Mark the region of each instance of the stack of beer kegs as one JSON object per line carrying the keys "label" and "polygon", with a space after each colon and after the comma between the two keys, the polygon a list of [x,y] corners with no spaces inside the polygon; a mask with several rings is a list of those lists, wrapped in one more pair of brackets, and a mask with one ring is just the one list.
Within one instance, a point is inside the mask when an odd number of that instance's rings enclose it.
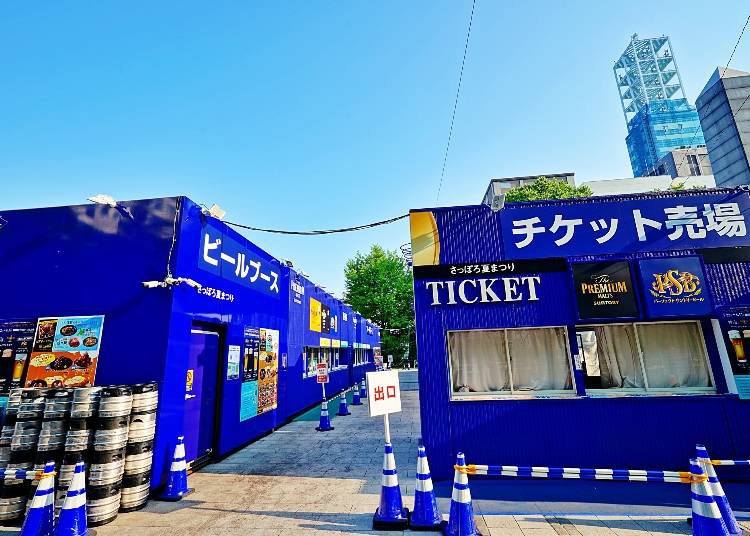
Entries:
{"label": "stack of beer kegs", "polygon": [[120,504],[129,422],[133,396],[131,386],[110,386],[101,388],[98,414],[95,427],[93,448],[89,469],[87,493],[87,510],[88,524],[92,526],[102,525],[110,522],[116,518]]}
{"label": "stack of beer kegs", "polygon": [[[22,515],[25,507],[27,495],[27,486],[22,482],[8,479],[0,481],[0,521],[16,519]],[[2,459],[0,466],[5,469],[8,465],[11,455],[11,443],[14,431],[21,398],[21,389],[14,389],[10,394],[2,430],[0,434],[0,448]]]}
{"label": "stack of beer kegs", "polygon": [[[42,423],[37,442],[37,449],[33,470],[42,472],[47,462],[54,461],[56,466],[56,471],[60,468],[63,458],[69,419],[73,389],[45,389],[44,394],[45,402]],[[33,497],[39,482],[38,480],[33,480],[30,485],[29,498]]]}
{"label": "stack of beer kegs", "polygon": [[140,509],[147,503],[149,495],[152,460],[156,422],[156,411],[158,403],[158,386],[155,382],[133,385],[133,400],[129,426],[120,509],[121,513]]}
{"label": "stack of beer kegs", "polygon": [[70,420],[64,448],[64,452],[57,480],[55,507],[58,512],[62,507],[69,486],[72,480],[76,463],[83,460],[88,468],[89,462],[89,450],[93,444],[93,434],[99,402],[100,387],[85,387],[73,389],[70,413]]}
{"label": "stack of beer kegs", "polygon": [[[34,466],[36,450],[42,426],[45,406],[45,390],[36,388],[21,389],[20,398],[14,431],[11,441],[11,449],[9,461],[7,470],[31,470]],[[30,480],[5,479],[0,497],[7,499],[12,503],[7,519],[14,519],[21,516],[24,512],[30,488]]]}

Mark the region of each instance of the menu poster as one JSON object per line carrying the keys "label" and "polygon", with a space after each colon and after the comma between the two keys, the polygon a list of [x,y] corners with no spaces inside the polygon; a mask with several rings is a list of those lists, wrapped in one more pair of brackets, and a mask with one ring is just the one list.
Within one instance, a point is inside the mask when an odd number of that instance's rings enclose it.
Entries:
{"label": "menu poster", "polygon": [[721,314],[722,319],[721,325],[727,351],[740,398],[745,399],[750,399],[750,307],[740,306],[733,306],[724,309]]}
{"label": "menu poster", "polygon": [[258,414],[275,409],[277,407],[278,375],[279,337],[279,331],[270,329],[260,328],[260,347],[258,397]]}
{"label": "menu poster", "polygon": [[34,341],[25,381],[27,387],[79,387],[93,385],[97,366],[103,327],[104,315],[100,316],[91,316],[40,318],[37,322]]}
{"label": "menu poster", "polygon": [[258,377],[258,372],[260,353],[260,330],[249,326],[245,326],[244,331],[243,367],[242,382],[257,381]]}
{"label": "menu poster", "polygon": [[22,386],[22,377],[25,365],[33,344],[36,323],[32,320],[27,321],[0,321],[0,393]]}

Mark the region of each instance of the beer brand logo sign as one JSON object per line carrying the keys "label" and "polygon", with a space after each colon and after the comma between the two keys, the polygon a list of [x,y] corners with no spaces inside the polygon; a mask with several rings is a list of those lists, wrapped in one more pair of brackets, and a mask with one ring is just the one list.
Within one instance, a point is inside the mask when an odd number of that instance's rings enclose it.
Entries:
{"label": "beer brand logo sign", "polygon": [[627,261],[612,261],[610,262],[576,263],[572,265],[579,319],[631,318],[639,316],[629,265]]}
{"label": "beer brand logo sign", "polygon": [[682,271],[675,268],[669,269],[662,273],[653,273],[654,279],[649,290],[654,299],[654,303],[705,302],[705,297],[701,296],[703,289],[701,283],[701,279],[696,275],[688,271]]}
{"label": "beer brand logo sign", "polygon": [[591,282],[581,282],[581,294],[596,294],[596,298],[592,305],[616,305],[620,303],[615,294],[625,294],[629,292],[628,285],[628,281],[622,280],[614,280],[610,274],[605,273],[603,274],[595,274],[591,276]]}

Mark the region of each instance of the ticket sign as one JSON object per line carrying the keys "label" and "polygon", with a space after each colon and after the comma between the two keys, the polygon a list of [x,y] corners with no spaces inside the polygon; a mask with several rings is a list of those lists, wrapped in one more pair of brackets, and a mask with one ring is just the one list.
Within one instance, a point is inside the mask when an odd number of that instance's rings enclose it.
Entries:
{"label": "ticket sign", "polygon": [[370,372],[366,373],[367,388],[369,400],[369,416],[373,417],[402,411],[401,410],[401,402],[398,371],[386,371]]}
{"label": "ticket sign", "polygon": [[329,382],[328,366],[327,363],[317,363],[317,383],[323,384]]}

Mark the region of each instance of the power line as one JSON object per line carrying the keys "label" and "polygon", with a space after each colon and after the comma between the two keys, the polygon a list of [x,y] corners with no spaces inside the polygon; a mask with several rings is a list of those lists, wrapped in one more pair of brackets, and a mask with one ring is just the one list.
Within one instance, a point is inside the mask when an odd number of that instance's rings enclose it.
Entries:
{"label": "power line", "polygon": [[300,231],[290,230],[284,230],[256,227],[228,221],[223,221],[228,225],[254,231],[288,235],[322,235],[349,232],[357,231],[376,227],[393,223],[409,216],[407,213],[396,217],[371,223],[350,227],[334,229]]}
{"label": "power line", "polygon": [[451,142],[457,108],[460,92],[465,63],[466,59],[475,9],[476,0],[473,0],[471,14],[465,41],[465,45],[455,99],[453,109],[449,132],[448,140],[446,146],[440,179],[436,200],[439,200],[446,168],[448,155]]}
{"label": "power line", "polygon": [[[744,34],[745,30],[750,22],[750,16],[749,14],[738,37],[728,60],[720,77],[720,81],[723,78],[733,58],[739,44]],[[679,169],[684,163],[687,157],[687,151],[686,151],[679,165],[675,167],[675,172],[679,174]],[[688,145],[691,147],[695,139],[699,130],[696,130],[693,135],[692,139]],[[705,156],[700,159],[698,163],[698,167],[705,157]]]}

